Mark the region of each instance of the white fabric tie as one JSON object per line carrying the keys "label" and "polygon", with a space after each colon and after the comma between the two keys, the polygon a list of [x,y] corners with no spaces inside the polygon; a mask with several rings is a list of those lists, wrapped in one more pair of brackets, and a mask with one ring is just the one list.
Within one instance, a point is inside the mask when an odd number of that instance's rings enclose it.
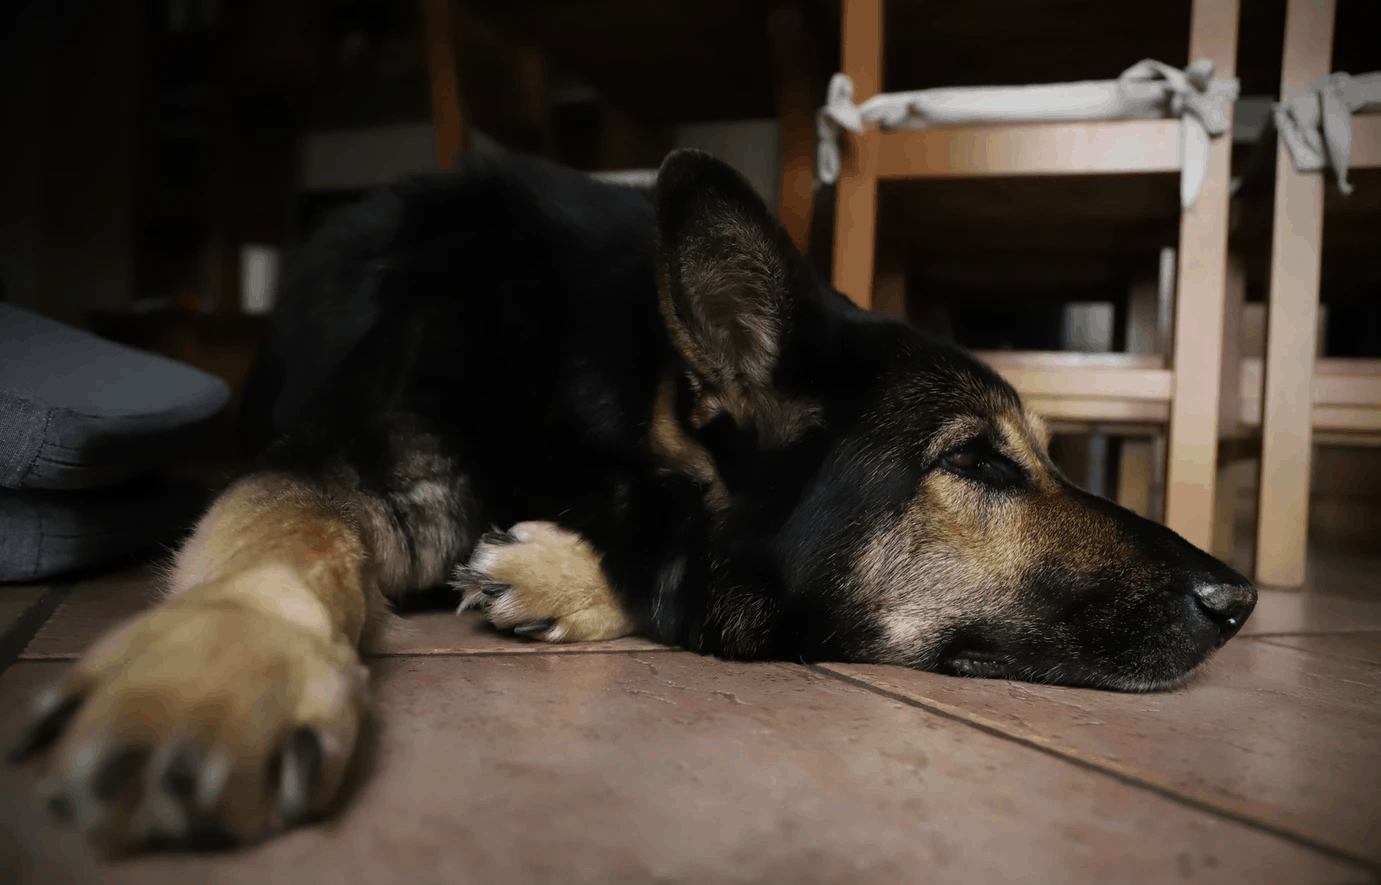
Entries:
{"label": "white fabric tie", "polygon": [[1128,118],[1152,119],[1174,117],[1180,118],[1181,199],[1184,209],[1193,205],[1205,179],[1210,138],[1228,132],[1232,123],[1230,105],[1238,96],[1239,81],[1214,79],[1212,62],[1204,59],[1182,71],[1153,60],[1144,60],[1125,70],[1117,80],[1028,86],[940,89],[878,94],[858,105],[853,104],[853,83],[847,75],[837,74],[831,79],[824,107],[817,113],[817,173],[823,184],[834,184],[840,169],[840,129],[862,134],[870,122],[886,129],[912,129],[957,124],[1075,121]]}
{"label": "white fabric tie", "polygon": [[1360,112],[1381,110],[1381,71],[1355,76],[1339,72],[1319,80],[1304,94],[1273,105],[1273,117],[1276,129],[1281,133],[1297,170],[1303,172],[1320,171],[1330,166],[1334,169],[1340,191],[1346,196],[1354,191],[1347,178],[1352,142],[1352,114]]}

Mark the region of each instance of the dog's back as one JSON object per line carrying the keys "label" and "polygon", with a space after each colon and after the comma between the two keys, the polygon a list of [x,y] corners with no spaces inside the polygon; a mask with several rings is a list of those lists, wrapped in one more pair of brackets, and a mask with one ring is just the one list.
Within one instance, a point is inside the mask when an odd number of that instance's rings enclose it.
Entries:
{"label": "dog's back", "polygon": [[[299,419],[352,350],[367,336],[388,327],[415,353],[436,354],[444,365],[435,368],[464,390],[469,410],[502,418],[505,400],[522,397],[530,409],[564,376],[590,360],[607,361],[625,378],[651,374],[645,364],[664,335],[657,314],[653,273],[652,209],[648,194],[606,184],[575,171],[530,157],[469,158],[453,173],[412,176],[380,191],[329,219],[287,263],[268,341],[252,372],[245,404],[247,445],[256,452]],[[575,393],[597,409],[609,396],[589,390]],[[581,354],[562,353],[561,341],[581,341]],[[519,389],[525,378],[540,378],[537,388]]]}

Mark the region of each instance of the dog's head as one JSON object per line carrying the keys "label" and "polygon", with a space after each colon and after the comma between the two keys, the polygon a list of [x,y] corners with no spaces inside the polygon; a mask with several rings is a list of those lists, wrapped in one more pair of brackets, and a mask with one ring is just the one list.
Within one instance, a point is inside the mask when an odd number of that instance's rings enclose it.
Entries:
{"label": "dog's head", "polygon": [[680,440],[664,441],[663,450],[704,481],[725,551],[705,621],[718,649],[730,654],[797,654],[899,664],[954,673],[1142,691],[1174,686],[1240,629],[1257,596],[1248,580],[1167,529],[1073,486],[1048,458],[1044,427],[997,374],[961,349],[857,308],[811,272],[771,213],[737,172],[701,153],[679,152],[668,158],[658,179],[658,215],[662,314],[686,366]]}

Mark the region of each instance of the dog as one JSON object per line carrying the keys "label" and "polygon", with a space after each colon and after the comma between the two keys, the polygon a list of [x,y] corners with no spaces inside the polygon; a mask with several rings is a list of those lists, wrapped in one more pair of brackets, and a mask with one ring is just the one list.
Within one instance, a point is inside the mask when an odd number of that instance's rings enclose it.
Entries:
{"label": "dog", "polygon": [[860,308],[816,277],[752,187],[730,167],[700,152],[676,151],[663,162],[653,198],[535,159],[467,160],[453,174],[412,178],[382,191],[323,227],[287,269],[270,337],[247,386],[245,422],[257,451],[249,468],[217,498],[175,557],[162,604],[99,640],[57,684],[39,694],[12,759],[43,758],[48,807],[107,850],[250,843],[328,812],[339,800],[360,736],[367,674],[358,649],[405,594],[450,582],[497,627],[546,642],[596,641],[635,633],[695,652],[731,658],[886,663],[953,674],[1138,691],[1173,689],[1242,627],[1257,599],[1249,581],[1164,527],[1074,487],[1047,457],[1048,432],[999,375],[959,347]]}

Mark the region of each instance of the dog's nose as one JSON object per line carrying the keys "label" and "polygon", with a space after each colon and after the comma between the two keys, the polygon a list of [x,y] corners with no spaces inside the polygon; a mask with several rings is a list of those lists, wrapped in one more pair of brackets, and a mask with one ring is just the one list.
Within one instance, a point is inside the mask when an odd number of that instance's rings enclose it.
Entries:
{"label": "dog's nose", "polygon": [[1193,594],[1200,608],[1216,626],[1221,634],[1220,645],[1233,637],[1241,628],[1254,608],[1257,597],[1255,589],[1250,585],[1228,584],[1201,584],[1194,589]]}

